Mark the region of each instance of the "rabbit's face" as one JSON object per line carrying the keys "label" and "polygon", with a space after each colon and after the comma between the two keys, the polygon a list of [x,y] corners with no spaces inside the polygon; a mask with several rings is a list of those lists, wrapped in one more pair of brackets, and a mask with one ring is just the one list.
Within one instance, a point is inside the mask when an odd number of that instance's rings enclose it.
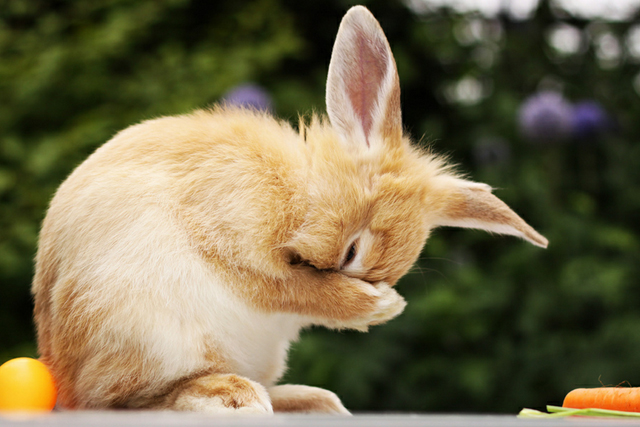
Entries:
{"label": "rabbit's face", "polygon": [[382,281],[393,284],[410,268],[417,258],[428,235],[430,227],[425,202],[429,197],[429,174],[434,171],[406,141],[396,141],[395,149],[373,150],[362,155],[355,155],[329,132],[320,130],[318,137],[313,126],[308,130],[307,143],[311,149],[309,204],[305,221],[294,237],[290,246],[294,262],[305,263],[322,270],[331,269],[372,283]]}

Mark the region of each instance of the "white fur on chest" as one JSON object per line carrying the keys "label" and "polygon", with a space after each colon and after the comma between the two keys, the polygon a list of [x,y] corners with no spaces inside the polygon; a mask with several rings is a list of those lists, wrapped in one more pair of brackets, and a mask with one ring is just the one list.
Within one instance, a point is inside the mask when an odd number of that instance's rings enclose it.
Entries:
{"label": "white fur on chest", "polygon": [[193,315],[191,329],[200,331],[205,338],[206,345],[213,347],[229,366],[231,372],[250,378],[266,386],[273,385],[285,371],[287,354],[290,342],[297,339],[299,331],[303,323],[299,317],[291,314],[277,313],[263,313],[249,307],[228,291],[223,284],[214,279],[206,284],[210,289],[201,293],[197,303],[189,304]]}
{"label": "white fur on chest", "polygon": [[[224,282],[214,269],[193,252],[183,249],[179,254],[167,255],[171,260],[171,271],[165,268],[160,280],[179,285],[180,289],[174,289],[163,299],[167,309],[173,313],[175,319],[157,330],[156,341],[162,344],[162,357],[166,362],[165,369],[171,370],[171,365],[180,366],[179,360],[193,360],[193,366],[185,366],[186,370],[196,371],[203,363],[205,368],[213,361],[220,361],[232,372],[249,378],[267,386],[274,384],[284,372],[290,342],[297,339],[299,330],[305,324],[298,315],[283,313],[266,313],[249,306],[230,290],[230,284]],[[187,247],[185,243],[178,243],[175,249]]]}

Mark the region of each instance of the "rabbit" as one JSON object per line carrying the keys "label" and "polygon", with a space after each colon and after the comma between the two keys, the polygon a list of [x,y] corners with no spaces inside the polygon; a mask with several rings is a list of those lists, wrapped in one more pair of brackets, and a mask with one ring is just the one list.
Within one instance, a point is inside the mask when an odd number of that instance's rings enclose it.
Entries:
{"label": "rabbit", "polygon": [[58,406],[64,409],[134,408],[236,414],[287,412],[348,414],[340,399],[330,391],[302,385],[276,385],[286,369],[287,351],[302,329],[311,325],[364,331],[400,315],[406,303],[393,287],[417,259],[432,229],[441,226],[469,227],[517,236],[544,248],[547,241],[493,194],[489,185],[469,181],[456,174],[446,160],[414,145],[402,129],[399,79],[391,49],[378,22],[365,7],[356,6],[347,11],[339,27],[330,62],[326,88],[327,117],[315,115],[301,121],[298,129],[263,112],[223,104],[184,115],[151,119],[122,130],[79,165],[61,185],[52,199],[41,229],[32,288],[39,354],[52,372],[59,390]]}

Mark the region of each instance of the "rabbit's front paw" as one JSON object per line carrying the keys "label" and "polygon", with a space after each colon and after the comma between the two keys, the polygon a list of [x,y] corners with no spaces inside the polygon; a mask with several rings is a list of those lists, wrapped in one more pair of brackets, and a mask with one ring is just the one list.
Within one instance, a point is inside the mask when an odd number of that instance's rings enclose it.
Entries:
{"label": "rabbit's front paw", "polygon": [[371,314],[369,321],[369,325],[375,325],[383,323],[396,317],[402,313],[407,303],[401,295],[394,289],[385,282],[381,282],[376,285],[376,289],[381,292],[377,305],[377,311]]}
{"label": "rabbit's front paw", "polygon": [[367,284],[369,286],[368,293],[375,295],[375,302],[372,310],[365,315],[351,321],[347,326],[354,329],[362,331],[367,331],[369,326],[384,323],[398,316],[404,309],[406,305],[404,298],[385,282],[380,282],[375,285]]}

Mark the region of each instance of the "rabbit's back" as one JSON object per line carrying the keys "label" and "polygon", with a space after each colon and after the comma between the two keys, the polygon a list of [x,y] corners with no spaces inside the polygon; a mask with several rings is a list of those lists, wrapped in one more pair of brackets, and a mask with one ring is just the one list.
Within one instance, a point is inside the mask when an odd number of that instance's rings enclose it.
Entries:
{"label": "rabbit's back", "polygon": [[[162,239],[168,242],[186,238],[180,251],[195,250],[202,256],[222,258],[225,263],[256,267],[256,263],[269,270],[266,261],[278,262],[279,258],[264,259],[271,249],[279,247],[300,221],[307,203],[305,191],[306,182],[307,150],[297,134],[290,127],[262,114],[244,110],[220,110],[199,111],[189,115],[150,120],[126,129],[102,146],[74,171],[60,187],[52,201],[44,222],[40,246],[46,252],[47,247],[54,245],[56,257],[81,266],[83,258],[90,260],[87,267],[99,260],[126,253],[133,257],[151,256],[163,247]],[[34,286],[36,293],[41,285],[37,282]]]}

